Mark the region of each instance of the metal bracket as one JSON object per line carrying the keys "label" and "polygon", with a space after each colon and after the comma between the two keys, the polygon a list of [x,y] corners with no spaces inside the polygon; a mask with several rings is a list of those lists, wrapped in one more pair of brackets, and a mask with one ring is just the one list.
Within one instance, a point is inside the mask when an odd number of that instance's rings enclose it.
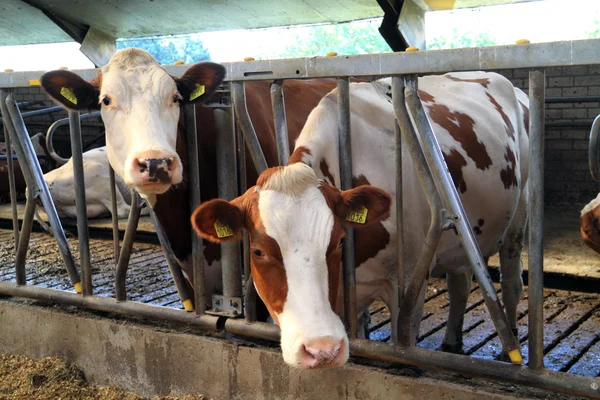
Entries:
{"label": "metal bracket", "polygon": [[234,318],[238,318],[243,316],[243,302],[241,297],[231,297],[220,295],[213,295],[213,301],[212,299],[213,309],[205,311],[208,314],[229,317]]}
{"label": "metal bracket", "polygon": [[442,209],[441,211],[442,219],[442,230],[453,230],[458,236],[458,232],[456,227],[456,223],[459,221],[460,217],[459,215],[453,213],[446,209]]}

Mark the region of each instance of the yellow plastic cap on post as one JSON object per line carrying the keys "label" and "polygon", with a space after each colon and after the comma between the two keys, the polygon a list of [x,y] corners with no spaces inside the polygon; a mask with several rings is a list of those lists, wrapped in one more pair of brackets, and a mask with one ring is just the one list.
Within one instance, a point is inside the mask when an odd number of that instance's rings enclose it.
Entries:
{"label": "yellow plastic cap on post", "polygon": [[522,44],[528,44],[531,42],[527,39],[520,39],[516,41],[515,44],[519,45]]}
{"label": "yellow plastic cap on post", "polygon": [[521,365],[523,364],[523,359],[521,353],[519,349],[515,349],[508,352],[508,355],[512,363],[512,364]]}
{"label": "yellow plastic cap on post", "polygon": [[178,60],[174,62],[174,65],[184,65],[185,63],[185,62],[181,60]]}
{"label": "yellow plastic cap on post", "polygon": [[83,293],[82,292],[82,287],[81,282],[77,282],[73,284],[74,287],[76,292],[79,294]]}
{"label": "yellow plastic cap on post", "polygon": [[417,47],[411,46],[405,49],[406,52],[414,52],[419,51],[419,48]]}
{"label": "yellow plastic cap on post", "polygon": [[246,57],[245,56],[244,61],[254,61],[256,60],[252,57]]}
{"label": "yellow plastic cap on post", "polygon": [[64,66],[62,66],[58,68],[60,69],[58,70],[68,70],[68,67]]}
{"label": "yellow plastic cap on post", "polygon": [[338,52],[328,52],[324,55],[327,57],[331,57],[339,55],[336,53]]}
{"label": "yellow plastic cap on post", "polygon": [[4,72],[8,73],[13,72],[15,71],[12,69],[5,69]]}
{"label": "yellow plastic cap on post", "polygon": [[191,299],[187,299],[183,301],[184,308],[186,312],[190,312],[194,311],[194,307],[193,303]]}

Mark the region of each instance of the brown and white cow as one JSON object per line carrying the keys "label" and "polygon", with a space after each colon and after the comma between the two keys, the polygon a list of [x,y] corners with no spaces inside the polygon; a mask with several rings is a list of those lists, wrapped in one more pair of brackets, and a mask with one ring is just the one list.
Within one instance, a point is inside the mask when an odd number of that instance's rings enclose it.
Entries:
{"label": "brown and white cow", "polygon": [[[117,175],[148,199],[163,227],[173,250],[188,277],[192,277],[191,265],[188,260],[191,253],[191,233],[189,195],[187,184],[187,154],[183,113],[180,106],[185,103],[200,103],[209,98],[223,79],[225,71],[221,65],[205,62],[192,65],[180,79],[169,75],[150,54],[141,49],[132,48],[118,51],[106,66],[102,67],[97,78],[89,83],[70,71],[59,70],[46,73],[40,81],[44,90],[61,105],[73,109],[100,109],[105,126],[108,157]],[[325,94],[336,86],[333,80],[299,80],[285,82],[286,111],[290,144],[298,136],[310,112]],[[247,105],[268,165],[277,165],[277,154],[269,88],[270,82],[254,81],[246,84]],[[217,130],[212,108],[196,107],[202,201],[217,197],[216,141]],[[207,284],[207,299],[210,304],[212,290],[220,290],[220,246],[205,241],[204,255],[206,262],[207,279],[212,282]],[[248,183],[256,182],[257,173],[248,155]]]}
{"label": "brown and white cow", "polygon": [[[252,271],[256,287],[272,316],[280,325],[283,357],[288,364],[304,368],[342,365],[348,357],[347,337],[337,313],[341,312],[339,243],[343,236],[342,227],[351,224],[356,227],[356,256],[357,308],[360,315],[374,299],[380,298],[391,308],[393,329],[398,315],[396,276],[396,249],[394,154],[394,119],[389,78],[371,83],[354,83],[350,85],[351,130],[354,189],[341,192],[334,187],[340,180],[338,157],[338,114],[335,90],[326,96],[311,114],[297,142],[288,167],[271,169],[263,173],[255,186],[234,201],[214,200],[199,207],[192,217],[193,226],[201,236],[217,242],[238,238],[241,228],[250,233]],[[503,298],[511,327],[516,330],[516,308],[522,292],[520,257],[527,214],[528,139],[526,133],[528,98],[505,78],[493,73],[471,72],[422,77],[419,81],[420,94],[484,257],[500,252]],[[472,278],[471,268],[455,232],[445,232],[436,253],[431,274],[446,273],[450,296],[449,320],[442,348],[459,352],[462,346],[462,322]],[[429,225],[430,210],[407,151],[403,153],[404,233],[406,250],[405,269],[410,277]],[[421,317],[425,290],[422,291],[413,322],[413,335],[417,334]],[[218,237],[215,224],[228,224],[234,234],[229,237]],[[348,222],[348,212],[354,213],[350,220],[364,223]]]}
{"label": "brown and white cow", "polygon": [[598,196],[584,207],[581,211],[580,216],[580,233],[585,244],[596,252],[600,253],[600,193]]}

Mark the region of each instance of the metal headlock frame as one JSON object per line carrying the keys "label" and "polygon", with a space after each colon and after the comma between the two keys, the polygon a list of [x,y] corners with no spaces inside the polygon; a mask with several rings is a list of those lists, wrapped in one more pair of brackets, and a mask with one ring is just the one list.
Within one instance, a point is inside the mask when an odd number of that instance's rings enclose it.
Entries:
{"label": "metal headlock frame", "polygon": [[[353,355],[495,379],[600,399],[599,379],[546,370],[543,361],[543,244],[544,67],[600,64],[600,39],[541,44],[325,58],[318,57],[299,59],[224,64],[227,70],[236,118],[244,138],[237,137],[238,154],[242,157],[247,146],[259,173],[267,166],[246,108],[244,80],[276,79],[271,89],[280,163],[287,157],[282,79],[329,77],[338,78],[339,121],[342,189],[351,187],[351,175],[348,77],[393,77],[393,103],[398,127],[396,131],[396,182],[401,183],[401,149],[405,144],[411,153],[432,211],[432,220],[424,248],[406,291],[399,290],[401,316],[399,320],[399,344],[395,346],[362,339],[351,338],[350,349]],[[418,97],[416,74],[438,73],[450,71],[525,68],[530,69],[530,166],[529,187],[530,192],[529,283],[529,367],[416,348],[409,345],[410,327],[406,322],[415,300],[415,289],[422,285],[428,262],[433,255],[442,229],[450,223],[454,224],[465,247],[504,348],[510,351],[516,349],[515,339],[510,330],[475,241],[436,139]],[[15,101],[2,90],[0,94],[3,120],[20,159],[25,161],[24,174],[30,191],[23,227],[17,249],[17,284],[0,282],[0,293],[73,305],[85,308],[193,325],[206,330],[223,330],[230,333],[271,340],[279,340],[279,327],[255,321],[256,312],[249,301],[257,294],[246,291],[246,320],[208,315],[204,312],[203,262],[200,242],[194,234],[194,268],[195,314],[125,300],[121,301],[25,285],[24,257],[31,228],[35,197],[40,197],[49,214],[53,229],[64,236],[44,182],[36,159],[31,157],[30,142]],[[345,321],[351,337],[356,333],[355,292],[352,246],[344,246]],[[185,107],[191,180],[198,178],[194,107]],[[8,88],[28,86],[30,79],[38,79],[42,72],[0,73],[0,87]],[[119,261],[129,252],[135,233],[133,226],[139,216],[138,202],[134,200]],[[224,296],[241,294],[233,280],[240,280],[239,266],[230,262],[223,265],[223,276],[231,280],[223,284],[232,288]],[[72,281],[79,283],[67,243],[57,239]],[[244,267],[247,289],[253,289],[247,258],[247,235],[244,242]],[[191,206],[199,204],[199,180],[192,182]],[[77,125],[77,113],[73,113],[71,129],[73,142],[81,140]],[[180,76],[187,67],[167,66],[167,72]],[[75,71],[85,79],[94,78],[96,70]],[[397,190],[397,207],[402,208],[402,190]],[[398,286],[405,287],[402,269],[398,275]],[[241,175],[240,190],[246,187],[245,177]],[[87,228],[87,222],[77,226],[80,233]],[[239,171],[245,172],[245,161],[240,160]],[[75,157],[74,169],[83,167]],[[398,235],[398,246],[402,249],[402,235]],[[89,271],[83,271],[84,281],[90,276]],[[399,251],[399,266],[402,267],[402,251]],[[235,162],[230,162],[228,167],[235,171]],[[19,231],[15,224],[15,241]],[[396,221],[401,224],[402,212]],[[78,191],[78,210],[81,199]],[[233,176],[229,172],[220,176]],[[17,217],[13,207],[13,219]]]}

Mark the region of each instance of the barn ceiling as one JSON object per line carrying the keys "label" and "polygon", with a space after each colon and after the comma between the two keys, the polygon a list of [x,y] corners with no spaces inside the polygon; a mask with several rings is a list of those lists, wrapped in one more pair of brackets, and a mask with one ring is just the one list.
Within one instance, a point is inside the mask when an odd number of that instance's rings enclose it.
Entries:
{"label": "barn ceiling", "polygon": [[[111,37],[121,38],[235,29],[262,28],[276,26],[319,23],[331,23],[382,16],[383,12],[376,0],[1,0],[0,5],[0,45],[15,45],[62,42],[84,37],[90,27]],[[414,0],[422,9],[459,8],[527,1],[532,0]]]}

